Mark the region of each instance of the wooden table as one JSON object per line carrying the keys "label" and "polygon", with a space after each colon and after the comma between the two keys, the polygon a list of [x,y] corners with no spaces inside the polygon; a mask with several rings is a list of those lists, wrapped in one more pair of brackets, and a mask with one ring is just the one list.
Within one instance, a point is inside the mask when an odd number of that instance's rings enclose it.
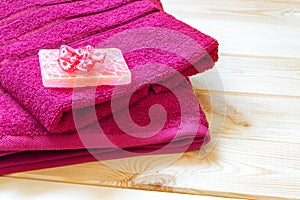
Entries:
{"label": "wooden table", "polygon": [[[300,0],[222,0],[218,1],[202,0],[162,0],[165,10],[179,19],[218,39],[220,44],[220,60],[216,66],[216,70],[192,78],[193,85],[201,103],[211,123],[212,143],[199,151],[188,152],[171,165],[154,171],[144,171],[150,166],[155,166],[162,158],[158,156],[145,157],[117,160],[116,163],[122,163],[124,167],[136,170],[137,173],[128,173],[116,170],[98,162],[94,162],[50,169],[13,174],[0,179],[0,191],[10,191],[13,186],[19,195],[31,196],[38,195],[54,195],[59,190],[66,191],[71,199],[78,199],[79,195],[89,194],[86,199],[100,196],[115,198],[119,197],[131,199],[136,197],[149,198],[187,198],[178,194],[149,192],[133,190],[110,189],[94,186],[103,186],[184,193],[218,197],[257,198],[274,197],[278,198],[300,198],[300,15]],[[26,189],[34,187],[43,188],[42,192],[32,194]],[[218,74],[221,78],[222,84],[214,79]],[[205,80],[211,80],[205,86]],[[200,196],[188,196],[194,198]]]}

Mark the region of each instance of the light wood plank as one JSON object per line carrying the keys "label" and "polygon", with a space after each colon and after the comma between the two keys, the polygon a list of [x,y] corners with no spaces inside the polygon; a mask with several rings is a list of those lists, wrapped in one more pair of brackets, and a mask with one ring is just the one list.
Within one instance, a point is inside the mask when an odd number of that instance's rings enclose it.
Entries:
{"label": "light wood plank", "polygon": [[[299,144],[285,144],[270,142],[245,140],[239,139],[235,140],[223,138],[220,138],[218,145],[210,153],[207,157],[199,159],[201,152],[193,152],[187,153],[175,163],[162,169],[138,174],[130,174],[130,178],[117,182],[114,174],[118,171],[96,162],[52,169],[42,170],[12,175],[10,176],[37,179],[106,186],[121,187],[173,192],[183,192],[191,194],[212,195],[218,195],[232,197],[249,198],[270,197],[297,198],[299,193],[300,178],[299,167],[300,162],[299,157]],[[136,158],[115,160],[115,163],[121,166],[133,166],[139,168],[147,158],[137,157]],[[152,162],[160,163],[161,158],[154,159],[157,156],[152,156]]]}
{"label": "light wood plank", "polygon": [[[161,163],[170,159],[172,155],[165,155],[141,157],[122,159],[107,162],[103,164],[96,162],[52,169],[41,170],[10,175],[16,177],[77,183],[84,184],[156,190],[188,193],[192,194],[213,195],[229,197],[252,198],[274,197],[289,198],[298,198],[300,187],[300,139],[299,135],[300,125],[300,102],[299,98],[266,96],[252,96],[240,94],[226,94],[226,100],[219,94],[210,94],[206,92],[197,91],[200,101],[204,108],[211,123],[211,128],[213,139],[211,143],[201,150],[187,153],[170,165],[161,168]],[[225,116],[225,123],[223,127],[216,128],[213,121],[220,122]],[[224,105],[227,109],[226,114],[222,109]],[[218,128],[223,128],[219,135]],[[117,168],[113,168],[106,166],[108,164]],[[116,169],[128,170],[125,172]]]}
{"label": "light wood plank", "polygon": [[273,1],[241,0],[219,1],[195,0],[179,0],[175,2],[172,0],[162,0],[165,10],[179,19],[200,30],[218,39],[220,43],[220,53],[252,55],[267,56],[288,57],[299,58],[300,52],[300,2],[294,1]]}
{"label": "light wood plank", "polygon": [[[294,59],[270,57],[255,57],[232,55],[221,55],[219,60],[214,69],[198,75],[191,77],[191,80],[194,88],[205,90],[235,92],[241,92],[257,94],[287,95],[300,97],[300,59]],[[221,81],[219,81],[218,76],[219,76]]]}
{"label": "light wood plank", "polygon": [[[300,97],[269,96],[253,95],[241,93],[220,93],[195,90],[201,105],[206,112],[207,117],[210,122],[210,129],[213,134],[219,134],[220,130],[222,129],[221,137],[227,138],[238,139],[258,140],[265,141],[272,141],[282,143],[291,143],[300,144],[300,137],[299,133],[300,127]],[[224,124],[221,123],[225,120]]]}
{"label": "light wood plank", "polygon": [[205,196],[200,196],[181,194],[177,194],[160,192],[142,191],[126,189],[121,189],[102,187],[98,187],[83,185],[68,184],[64,183],[60,183],[41,181],[37,181],[21,179],[9,178],[0,178],[0,199],[4,200],[8,199],[21,200],[51,200],[55,199],[74,200],[80,200],[84,199],[93,200],[105,199],[110,200],[117,200],[122,199],[126,200],[139,199],[149,200],[158,199],[171,199],[178,200],[189,199],[193,200],[200,199],[217,200],[222,198],[213,197]]}

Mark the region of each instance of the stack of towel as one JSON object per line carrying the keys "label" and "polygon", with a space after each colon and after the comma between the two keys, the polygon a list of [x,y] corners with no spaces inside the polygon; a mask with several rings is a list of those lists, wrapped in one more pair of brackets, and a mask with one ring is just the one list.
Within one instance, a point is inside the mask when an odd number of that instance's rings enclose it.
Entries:
{"label": "stack of towel", "polygon": [[[66,165],[103,159],[104,160],[125,157],[132,155],[182,152],[199,148],[209,141],[208,123],[200,105],[194,106],[189,105],[197,101],[187,77],[202,72],[213,67],[218,58],[218,44],[216,40],[179,21],[163,11],[161,4],[158,0],[111,0],[107,1],[89,0],[25,0],[7,1],[1,2],[0,11],[0,137],[0,175],[16,172]],[[100,86],[96,88],[62,89],[45,88],[42,83],[38,54],[39,49],[57,49],[62,45],[69,45],[75,48],[87,45],[98,47],[113,47],[120,48],[132,74],[132,83],[124,86]],[[145,136],[149,130],[140,131],[141,137],[135,137],[129,134],[120,127],[115,119],[124,119],[122,123],[127,123],[128,115],[126,107],[129,107],[130,116],[137,125],[146,127],[153,121],[159,123],[161,115],[153,113],[152,119],[148,114],[154,104],[159,104],[165,108],[166,119],[161,129],[151,136]],[[138,88],[130,98],[129,106],[125,101],[133,88]],[[184,78],[179,79],[175,72],[179,72]],[[116,106],[112,110],[112,100]],[[189,107],[189,112],[182,109]],[[180,99],[174,94],[180,94]],[[92,154],[87,148],[93,150]]]}

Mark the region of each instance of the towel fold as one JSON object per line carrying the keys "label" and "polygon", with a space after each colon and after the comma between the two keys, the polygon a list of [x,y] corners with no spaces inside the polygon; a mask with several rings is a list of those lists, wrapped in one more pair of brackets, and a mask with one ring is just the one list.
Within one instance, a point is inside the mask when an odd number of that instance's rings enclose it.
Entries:
{"label": "towel fold", "polygon": [[[155,92],[149,91],[147,97],[130,107],[131,117],[137,124],[142,125],[149,123],[149,118],[148,114],[149,108],[155,104],[159,104],[163,106],[167,114],[167,118],[163,128],[152,136],[148,136],[146,131],[143,133],[139,133],[139,137],[134,137],[122,131],[115,121],[116,116],[110,116],[100,120],[90,126],[76,132],[71,132],[59,134],[49,133],[36,119],[9,96],[3,88],[0,93],[1,138],[0,149],[0,174],[4,174],[31,169],[38,169],[47,167],[78,163],[85,161],[104,160],[138,155],[182,152],[200,147],[209,141],[208,123],[202,110],[198,107],[182,115],[181,108],[178,103],[178,99],[174,96],[173,91],[183,93],[183,100],[187,104],[192,101],[196,101],[196,98],[191,87],[181,83],[172,91],[167,91],[156,94]],[[116,112],[117,117],[127,118],[125,111]],[[99,131],[99,124],[104,132]],[[148,132],[152,132],[156,130],[149,129]],[[160,118],[156,118],[153,120],[160,120]],[[90,152],[84,149],[89,148]],[[199,111],[199,115],[194,114]]]}
{"label": "towel fold", "polygon": [[[125,151],[120,151],[119,149],[109,150],[104,150],[102,149],[93,151],[93,155],[87,150],[82,149],[80,150],[58,151],[32,151],[22,152],[16,153],[12,155],[0,158],[0,175],[2,175],[19,172],[42,169],[46,168],[57,167],[75,164],[94,161],[98,160],[92,155],[102,156],[103,160],[107,160],[128,157]],[[165,149],[159,153],[166,153],[164,154],[173,153],[182,153],[182,148],[187,148],[187,151],[197,149],[201,147],[204,144],[202,140],[199,140],[199,142],[195,142],[186,146],[169,148]],[[142,146],[138,148],[142,148]]]}
{"label": "towel fold", "polygon": [[[121,98],[128,93],[128,89],[132,88],[135,84],[141,85],[140,94],[131,102],[135,102],[145,96],[145,90],[142,86],[148,82],[158,82],[172,77],[173,73],[164,69],[154,71],[149,68],[143,73],[137,73],[133,72],[140,66],[149,63],[159,63],[174,69],[186,76],[202,72],[212,67],[217,58],[217,44],[216,40],[177,20],[173,17],[165,13],[155,4],[149,1],[125,0],[116,0],[103,3],[94,3],[91,7],[74,11],[68,11],[70,7],[74,8],[90,1],[73,1],[69,3],[51,4],[47,6],[31,7],[30,11],[23,13],[11,23],[7,24],[0,34],[1,38],[5,38],[4,45],[0,47],[0,60],[1,64],[0,73],[1,83],[14,98],[45,126],[48,131],[58,133],[75,130],[83,127],[92,123],[87,117],[81,119],[80,127],[75,126],[72,114],[72,106],[78,109],[86,108],[86,115],[89,116],[87,109],[96,103],[96,112],[99,119],[112,114],[103,112],[102,107],[110,101],[114,86],[101,86],[96,89],[95,100],[89,102],[87,98],[93,89],[84,89],[77,94],[76,104],[72,103],[72,89],[51,89],[43,87],[37,53],[40,49],[57,48],[64,43],[77,48],[88,44],[98,47],[116,47],[121,49],[132,73],[132,84],[122,87],[116,97]],[[123,41],[108,43],[111,37],[129,32],[130,34],[124,36]],[[202,48],[195,48],[187,42],[186,36]],[[171,33],[175,32],[179,34],[171,34],[157,35],[161,29],[167,30]],[[174,37],[181,33],[185,37]],[[139,29],[147,29],[140,34]],[[45,17],[39,15],[45,11]],[[165,49],[154,48],[155,45]],[[94,112],[93,108],[89,109]]]}

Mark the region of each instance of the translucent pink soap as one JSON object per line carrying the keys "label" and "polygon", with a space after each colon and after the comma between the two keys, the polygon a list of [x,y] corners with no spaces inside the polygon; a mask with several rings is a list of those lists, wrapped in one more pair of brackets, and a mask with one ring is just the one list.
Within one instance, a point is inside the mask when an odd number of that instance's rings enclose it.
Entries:
{"label": "translucent pink soap", "polygon": [[103,62],[96,62],[93,68],[89,71],[82,71],[78,70],[73,72],[68,72],[63,70],[60,66],[58,62],[59,56],[59,49],[43,49],[39,51],[39,58],[42,76],[43,84],[46,87],[64,88],[83,87],[89,86],[108,85],[118,85],[129,84],[131,81],[131,73],[122,54],[121,50],[114,48],[107,49],[94,49],[94,55],[105,55],[105,58]]}

